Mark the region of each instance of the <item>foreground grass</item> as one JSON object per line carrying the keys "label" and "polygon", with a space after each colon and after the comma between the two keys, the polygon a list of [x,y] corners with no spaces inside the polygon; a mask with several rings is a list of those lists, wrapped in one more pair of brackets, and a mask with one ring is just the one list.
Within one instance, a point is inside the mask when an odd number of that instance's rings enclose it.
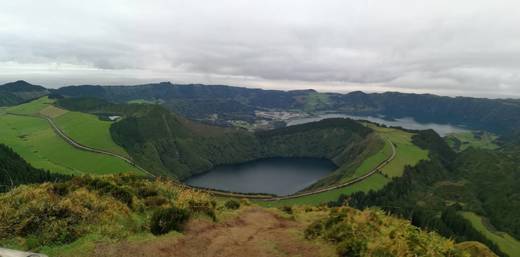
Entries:
{"label": "foreground grass", "polygon": [[[41,252],[53,257],[172,256],[220,256],[224,257],[247,256],[253,257],[274,256],[328,257],[333,256],[412,256],[469,257],[468,252],[452,241],[432,232],[424,231],[411,225],[410,221],[390,216],[377,209],[356,210],[345,206],[336,208],[301,206],[290,208],[262,208],[245,201],[235,201],[234,205],[218,201],[209,195],[199,191],[180,188],[170,180],[162,179],[152,180],[137,176],[119,175],[98,177],[78,176],[63,182],[20,186],[0,196],[0,232],[0,245],[22,250]],[[171,209],[182,210],[189,217],[180,221],[177,216],[161,216],[161,223],[156,219],[157,215]],[[479,245],[480,250],[470,257],[482,256],[490,251],[485,247]],[[157,226],[170,226],[162,233],[152,233]],[[175,227],[167,225],[175,221],[180,222]]]}
{"label": "foreground grass", "polygon": [[462,212],[463,217],[470,221],[474,227],[486,237],[490,240],[497,244],[500,250],[512,257],[520,256],[520,241],[512,237],[508,234],[503,232],[493,231],[483,222],[482,218],[476,214],[472,212]]}

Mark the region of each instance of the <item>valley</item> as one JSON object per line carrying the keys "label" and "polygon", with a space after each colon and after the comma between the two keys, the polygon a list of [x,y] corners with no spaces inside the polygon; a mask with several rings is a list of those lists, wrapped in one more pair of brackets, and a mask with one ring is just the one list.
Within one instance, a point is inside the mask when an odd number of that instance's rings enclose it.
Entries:
{"label": "valley", "polygon": [[[110,102],[93,98],[50,98],[45,96],[26,103],[2,108],[0,118],[2,122],[0,142],[10,147],[32,166],[59,174],[79,176],[88,175],[132,174],[152,178],[172,180],[168,187],[199,192],[222,204],[233,198],[249,199],[248,205],[283,210],[305,208],[333,208],[347,204],[360,209],[375,206],[401,217],[407,217],[409,209],[415,213],[411,220],[413,225],[438,231],[442,236],[453,237],[458,241],[475,240],[483,242],[501,255],[516,256],[513,231],[501,225],[496,226],[505,236],[505,241],[484,230],[469,213],[488,213],[491,223],[497,224],[512,216],[495,217],[487,205],[491,204],[473,196],[478,193],[472,185],[466,189],[449,186],[468,179],[462,168],[468,165],[455,160],[471,153],[475,149],[497,153],[512,148],[503,144],[497,134],[429,122],[422,123],[406,118],[387,120],[366,116],[310,113],[306,111],[326,106],[330,98],[317,97],[315,93],[303,109],[264,109],[254,114],[267,121],[264,127],[251,126],[241,122],[231,126],[217,126],[213,123],[184,117],[163,107],[168,101],[131,100],[127,103]],[[259,160],[274,160],[271,158],[284,158],[288,161],[294,158],[304,158],[297,161],[303,167],[280,166],[279,171],[271,164],[248,171],[250,178],[242,178],[236,164],[252,165]],[[115,246],[92,245],[89,237],[100,235],[90,234],[70,246],[73,253],[86,246],[94,256],[103,256],[102,252]],[[449,224],[459,216],[472,222],[476,233],[452,228],[449,233],[436,223]],[[453,207],[453,203],[463,206],[458,215],[442,221],[423,221],[424,204],[434,206],[427,213],[428,219],[441,216]],[[61,247],[37,248],[56,257],[69,251]],[[313,167],[312,158],[327,160],[331,166]],[[49,181],[53,175],[44,175],[32,181]],[[430,189],[430,184],[418,187],[425,179],[437,185]],[[504,159],[501,163],[508,163],[505,167],[510,167],[515,160]],[[186,187],[179,182],[184,181],[199,188]],[[451,190],[461,190],[459,196],[451,195]],[[303,176],[307,167],[312,176]],[[508,207],[499,207],[508,212],[515,213]],[[13,247],[20,249],[20,245],[11,242]],[[271,122],[284,122],[273,127]],[[411,183],[403,190],[402,183]],[[35,249],[26,245],[21,249]],[[192,183],[196,178],[203,182]],[[420,170],[436,170],[425,173]],[[379,200],[384,194],[387,200]],[[282,174],[293,169],[292,173]]]}
{"label": "valley", "polygon": [[520,64],[519,1],[422,1],[406,0],[374,1],[293,1],[186,1],[182,0],[126,1],[0,0],[0,257],[520,257]]}

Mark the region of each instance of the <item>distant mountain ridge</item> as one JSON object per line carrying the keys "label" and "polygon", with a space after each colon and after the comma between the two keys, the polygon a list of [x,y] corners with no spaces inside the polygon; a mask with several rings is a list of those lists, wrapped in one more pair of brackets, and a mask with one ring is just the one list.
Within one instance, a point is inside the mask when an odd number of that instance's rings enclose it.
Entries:
{"label": "distant mountain ridge", "polygon": [[[355,115],[381,115],[391,118],[411,117],[420,122],[447,123],[466,126],[473,129],[486,130],[503,135],[507,135],[517,132],[520,127],[520,100],[512,99],[494,99],[463,97],[450,97],[427,94],[414,94],[393,92],[379,93],[366,93],[359,91],[351,92],[346,94],[332,93],[319,93],[314,90],[301,90],[287,91],[244,88],[220,85],[184,84],[174,84],[166,82],[128,86],[110,86],[90,85],[70,86],[47,90],[43,87],[31,85],[23,81],[19,81],[0,86],[0,106],[11,105],[28,98],[18,96],[22,92],[31,92],[30,96],[52,93],[72,98],[87,97],[99,98],[111,102],[120,103],[132,101],[141,101],[158,103],[170,110],[179,113],[188,118],[201,120],[217,114],[217,120],[242,120],[250,122],[255,120],[255,110],[291,110],[311,112],[323,111],[338,112]],[[11,88],[13,83],[19,89],[29,89],[32,91],[2,91],[1,88]]]}
{"label": "distant mountain ridge", "polygon": [[512,99],[494,99],[463,97],[450,97],[427,94],[414,94],[393,92],[379,93],[367,93],[356,91],[345,94],[333,93],[318,93],[313,90],[281,91],[243,88],[217,85],[206,85],[172,84],[168,82],[133,86],[71,86],[58,89],[57,93],[71,97],[95,97],[116,102],[122,102],[137,99],[154,100],[161,99],[165,107],[191,118],[200,118],[215,113],[229,114],[247,119],[254,119],[254,110],[263,109],[280,109],[284,110],[297,109],[303,110],[316,93],[327,99],[310,111],[335,111],[360,115],[382,115],[393,118],[411,117],[421,122],[429,122],[459,124],[478,129],[488,130],[502,134],[511,133],[520,127],[520,101]]}
{"label": "distant mountain ridge", "polygon": [[19,80],[19,81],[7,83],[0,86],[0,106],[7,106],[16,105],[48,94],[49,90],[42,86],[37,85],[33,85],[23,80]]}

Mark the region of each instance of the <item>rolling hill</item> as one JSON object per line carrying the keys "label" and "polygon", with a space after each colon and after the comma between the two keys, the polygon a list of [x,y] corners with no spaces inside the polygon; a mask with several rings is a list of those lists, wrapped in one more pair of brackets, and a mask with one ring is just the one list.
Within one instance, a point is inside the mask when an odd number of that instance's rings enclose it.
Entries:
{"label": "rolling hill", "polygon": [[[98,115],[109,113],[126,117],[120,121],[113,124],[110,129],[113,140],[125,149],[137,163],[156,174],[173,176],[182,179],[198,173],[206,171],[217,165],[243,162],[251,160],[272,157],[307,157],[326,158],[332,160],[339,167],[356,160],[360,162],[367,156],[373,154],[383,147],[384,142],[368,128],[352,120],[344,119],[336,119],[267,131],[254,133],[234,128],[225,128],[207,125],[188,120],[157,105],[114,104],[92,99],[72,99],[59,99],[56,105],[70,110],[81,111]],[[347,168],[330,178],[330,184],[337,182],[356,167],[352,166]]]}
{"label": "rolling hill", "polygon": [[30,100],[35,99],[48,94],[49,90],[41,86],[33,85],[25,81],[20,80],[20,81],[13,82],[0,85],[0,106],[8,106],[17,105]]}
{"label": "rolling hill", "polygon": [[[206,171],[218,165],[236,163],[267,157],[314,157],[330,159],[338,166],[337,170],[314,185],[309,190],[341,183],[365,174],[389,156],[391,146],[395,147],[397,153],[395,158],[372,176],[351,186],[302,197],[270,202],[255,201],[254,204],[270,207],[298,209],[300,205],[320,205],[339,206],[347,203],[357,208],[378,207],[397,216],[410,220],[413,225],[430,230],[460,242],[471,240],[484,243],[501,256],[518,256],[519,225],[518,220],[518,173],[520,150],[517,130],[518,120],[518,101],[497,99],[456,98],[396,93],[368,94],[357,92],[346,94],[324,94],[312,91],[295,91],[291,92],[237,88],[225,86],[179,85],[164,83],[128,87],[84,86],[48,90],[22,81],[1,86],[0,95],[9,100],[0,104],[11,106],[0,109],[0,143],[6,144],[36,168],[21,168],[35,173],[34,177],[21,175],[18,182],[12,184],[5,175],[2,179],[12,185],[46,181],[55,176],[37,168],[74,175],[89,174],[99,175],[132,171],[139,173],[137,168],[121,159],[76,149],[56,135],[46,119],[50,119],[73,140],[81,144],[125,157],[157,175],[181,179]],[[356,114],[381,114],[390,117],[412,117],[419,121],[456,123],[497,133],[499,137],[483,132],[451,135],[442,140],[434,131],[415,131],[378,126],[369,122],[362,123],[347,119],[333,119],[272,130],[252,132],[237,128],[212,126],[193,121],[217,112],[220,119],[254,119],[254,110],[286,110],[311,112],[333,110]],[[465,243],[465,249],[478,252],[482,247]],[[45,97],[30,101],[34,97],[49,94],[52,99]],[[118,121],[109,121],[109,116],[119,116]],[[16,167],[26,167],[19,161],[14,161]],[[117,191],[124,197],[129,194]],[[121,184],[124,189],[133,190]]]}
{"label": "rolling hill", "polygon": [[[47,120],[44,115],[53,115],[49,110],[54,100],[43,97],[36,100],[7,108],[0,115],[0,142],[12,148],[31,164],[35,167],[65,174],[104,174],[126,172],[140,172],[137,168],[120,159],[77,149],[57,135]],[[94,123],[93,129],[81,136],[74,138],[81,142],[94,145],[101,140],[102,144],[117,147],[110,138],[110,133],[106,124],[85,115],[78,115],[73,122],[87,125]],[[97,135],[104,135],[104,138],[91,138],[91,133]],[[60,121],[68,129],[70,121]]]}
{"label": "rolling hill", "polygon": [[421,122],[447,123],[461,125],[474,129],[485,130],[505,135],[515,132],[520,125],[520,102],[510,99],[491,99],[464,97],[447,97],[428,94],[410,94],[394,92],[378,93],[369,94],[357,91],[345,94],[331,93],[321,93],[311,90],[283,91],[254,89],[215,85],[173,84],[169,82],[141,85],[133,86],[94,86],[90,85],[62,87],[54,92],[69,97],[93,97],[119,103],[140,99],[160,103],[168,109],[193,119],[203,119],[212,114],[218,114],[223,119],[229,119],[254,120],[254,111],[270,109],[285,110],[295,110],[312,112],[319,111],[330,111],[358,115],[384,115],[390,118],[410,117]]}

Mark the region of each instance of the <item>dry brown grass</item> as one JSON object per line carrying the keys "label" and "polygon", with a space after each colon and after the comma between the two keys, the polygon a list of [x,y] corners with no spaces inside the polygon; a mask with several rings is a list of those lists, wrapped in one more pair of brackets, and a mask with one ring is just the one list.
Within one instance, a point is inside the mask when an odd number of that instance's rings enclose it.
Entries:
{"label": "dry brown grass", "polygon": [[196,219],[189,222],[183,236],[174,236],[168,235],[153,241],[137,242],[122,242],[115,244],[99,244],[91,256],[96,257],[123,256],[162,257],[234,257],[238,256],[259,257],[292,256],[310,257],[329,256],[335,256],[333,247],[305,240],[303,236],[304,224],[285,218],[273,211],[257,207],[248,207],[243,209],[238,216],[221,223],[215,223],[202,219]]}

